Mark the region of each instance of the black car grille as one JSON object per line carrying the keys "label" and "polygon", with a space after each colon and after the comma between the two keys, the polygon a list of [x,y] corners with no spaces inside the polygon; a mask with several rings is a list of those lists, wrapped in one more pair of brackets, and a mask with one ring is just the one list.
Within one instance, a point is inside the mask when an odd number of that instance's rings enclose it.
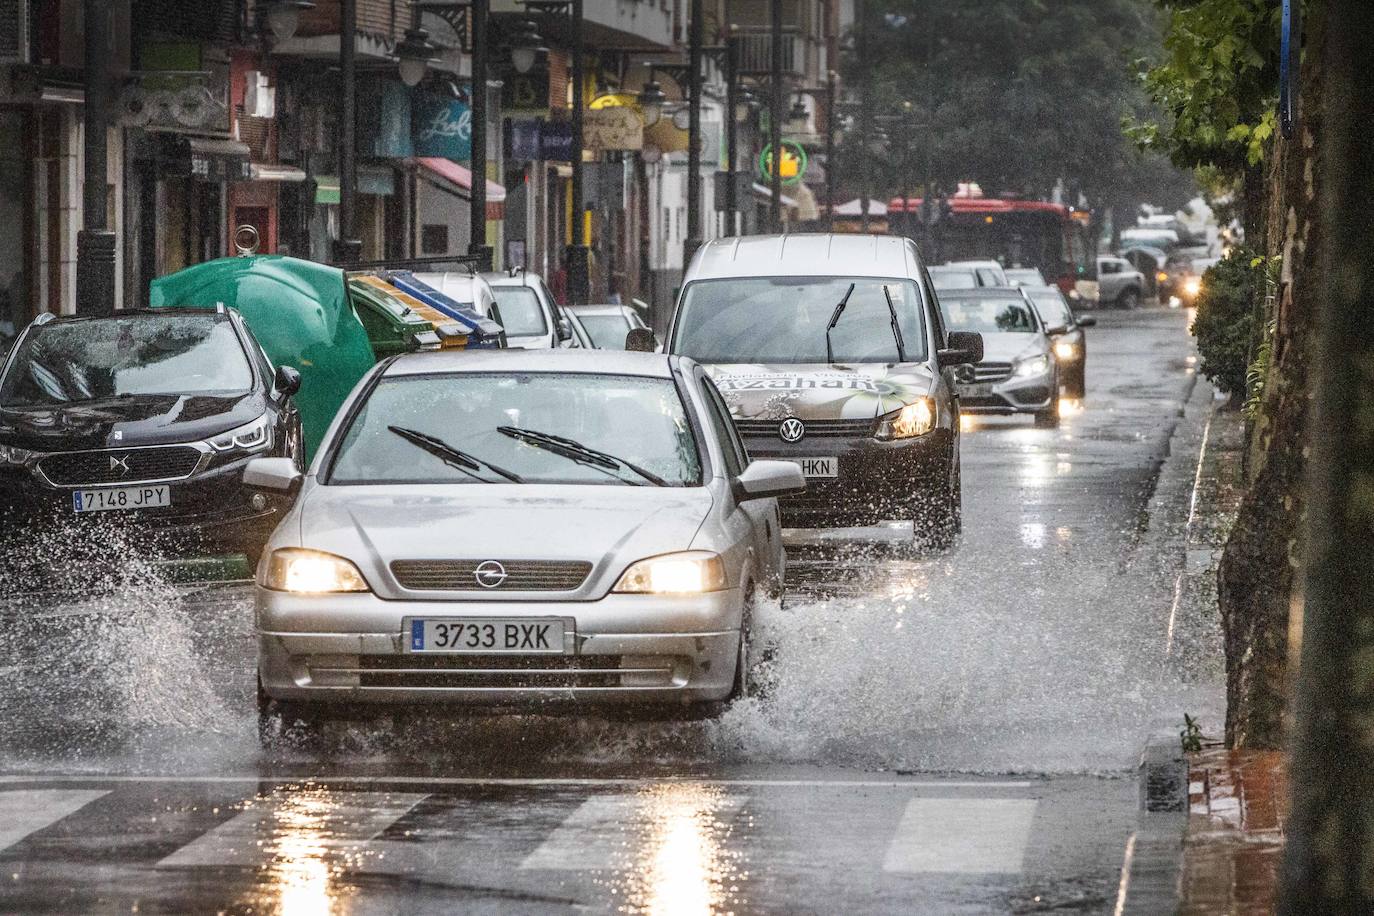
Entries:
{"label": "black car grille", "polygon": [[193,472],[201,456],[198,450],[189,446],[175,446],[109,451],[71,452],[49,455],[39,461],[38,467],[51,483],[60,486],[115,485],[147,481],[185,478]]}
{"label": "black car grille", "polygon": [[[803,420],[805,430],[804,437],[819,437],[856,438],[872,436],[875,430],[876,421],[873,417],[863,419],[836,419]],[[736,428],[743,436],[766,436],[779,437],[779,427],[782,420],[739,419],[735,421]]]}
{"label": "black car grille", "polygon": [[[361,655],[357,669],[360,687],[409,688],[483,688],[487,689],[616,688],[626,674],[655,677],[658,683],[645,686],[668,686],[672,681],[673,659],[656,660],[651,667],[625,667],[620,656],[606,655],[566,656],[428,656],[412,655]],[[312,674],[329,670],[312,666]]]}
{"label": "black car grille", "polygon": [[[583,561],[491,560],[456,559],[452,560],[399,560],[391,562],[391,569],[399,584],[406,589],[421,591],[572,591],[582,586],[592,568],[592,563]],[[506,577],[500,584],[489,587],[479,584],[476,574],[478,567],[491,562],[499,563]]]}
{"label": "black car grille", "polygon": [[1003,362],[985,362],[975,365],[975,382],[999,382],[1011,377],[1012,372],[1012,364]]}

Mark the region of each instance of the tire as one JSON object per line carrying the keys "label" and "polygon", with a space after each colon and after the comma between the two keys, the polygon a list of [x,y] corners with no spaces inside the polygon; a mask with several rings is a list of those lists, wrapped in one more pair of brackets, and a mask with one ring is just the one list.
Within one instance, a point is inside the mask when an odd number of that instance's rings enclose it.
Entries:
{"label": "tire", "polygon": [[321,720],[317,711],[304,704],[270,698],[263,689],[259,678],[257,690],[257,730],[260,746],[267,749],[279,746],[282,742],[295,743],[308,742],[318,736]]}
{"label": "tire", "polygon": [[962,503],[961,470],[957,468],[952,473],[953,481],[950,472],[941,475],[936,491],[927,505],[921,508],[913,518],[913,536],[921,545],[937,551],[946,551],[954,546],[962,532]]}
{"label": "tire", "polygon": [[1058,428],[1060,424],[1058,382],[1052,387],[1055,393],[1050,403],[1044,410],[1038,411],[1034,414],[1034,424],[1036,428],[1053,429]]}
{"label": "tire", "polygon": [[1139,289],[1133,287],[1125,290],[1118,296],[1117,303],[1120,308],[1127,310],[1134,310],[1139,308],[1141,299]]}
{"label": "tire", "polygon": [[1070,397],[1081,400],[1086,397],[1086,368],[1085,361],[1081,361],[1075,370],[1065,386]]}
{"label": "tire", "polygon": [[745,603],[742,615],[735,673],[731,690],[724,701],[726,706],[751,694],[751,685],[750,667],[752,663],[751,642],[752,621],[756,600],[755,588],[751,585],[746,592]]}

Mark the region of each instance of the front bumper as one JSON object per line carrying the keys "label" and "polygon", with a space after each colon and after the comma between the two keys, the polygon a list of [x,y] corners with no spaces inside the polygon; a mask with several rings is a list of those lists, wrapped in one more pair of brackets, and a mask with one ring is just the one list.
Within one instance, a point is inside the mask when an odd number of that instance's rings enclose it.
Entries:
{"label": "front bumper", "polygon": [[1026,377],[1011,376],[1003,380],[970,386],[960,385],[960,404],[962,412],[972,414],[1001,414],[1036,413],[1049,408],[1055,398],[1056,384],[1053,366],[1050,372]]}
{"label": "front bumper", "polygon": [[[501,602],[392,601],[371,594],[297,595],[257,589],[259,676],[266,695],[283,700],[393,704],[440,703],[480,706],[534,706],[549,703],[638,704],[724,700],[733,687],[743,607],[739,588],[695,596],[609,595],[597,601]],[[451,655],[409,652],[403,622],[413,618],[564,618],[566,643],[560,655]]]}
{"label": "front bumper", "polygon": [[953,464],[954,437],[950,429],[938,428],[925,435],[903,440],[806,438],[796,443],[786,443],[775,436],[745,436],[745,443],[751,459],[796,459],[834,456],[838,458],[838,476],[834,478],[808,478],[806,492],[779,500],[785,527],[823,527],[873,524],[880,521],[912,519],[930,505],[933,491],[948,487]]}

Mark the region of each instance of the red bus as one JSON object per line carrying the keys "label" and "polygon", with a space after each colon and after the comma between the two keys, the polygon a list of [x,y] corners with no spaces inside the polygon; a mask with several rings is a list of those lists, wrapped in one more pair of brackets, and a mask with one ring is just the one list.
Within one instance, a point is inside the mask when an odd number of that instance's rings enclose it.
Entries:
{"label": "red bus", "polygon": [[921,198],[894,198],[889,205],[888,216],[891,231],[916,240],[929,264],[970,259],[996,259],[1008,267],[1037,267],[1049,283],[1059,286],[1066,294],[1074,289],[1075,282],[1090,277],[1093,260],[1089,213],[1049,202],[977,197],[952,197],[941,202],[944,211],[929,230],[922,224]]}

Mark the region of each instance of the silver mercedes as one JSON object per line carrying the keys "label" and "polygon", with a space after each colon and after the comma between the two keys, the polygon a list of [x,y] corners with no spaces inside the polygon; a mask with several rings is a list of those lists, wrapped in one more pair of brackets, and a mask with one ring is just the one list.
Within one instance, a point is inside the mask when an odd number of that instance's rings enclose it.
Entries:
{"label": "silver mercedes", "polygon": [[781,590],[785,567],[776,497],[805,488],[795,463],[749,460],[723,400],[700,366],[688,358],[641,353],[567,350],[414,353],[381,364],[360,383],[334,422],[312,466],[303,475],[286,460],[257,460],[244,471],[249,486],[300,494],[270,541],[257,571],[256,603],[260,726],[264,738],[375,708],[426,709],[437,703],[521,709],[601,702],[670,718],[713,715],[747,688],[751,615],[761,596]]}

